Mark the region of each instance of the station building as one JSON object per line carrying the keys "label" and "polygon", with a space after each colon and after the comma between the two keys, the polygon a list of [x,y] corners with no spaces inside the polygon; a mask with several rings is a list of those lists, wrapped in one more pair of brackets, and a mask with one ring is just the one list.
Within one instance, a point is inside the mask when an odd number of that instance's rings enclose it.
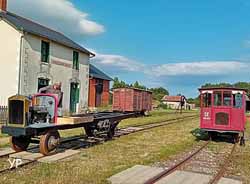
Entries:
{"label": "station building", "polygon": [[94,57],[94,54],[73,41],[61,33],[53,30],[40,24],[20,16],[14,14],[7,11],[7,0],[0,0],[0,57],[1,61],[0,74],[0,82],[1,86],[0,97],[0,105],[7,105],[7,98],[15,94],[28,95],[37,93],[40,88],[57,82],[62,82],[62,91],[64,92],[63,103],[63,110],[66,112],[79,112],[88,108],[89,82],[89,61],[91,57]]}

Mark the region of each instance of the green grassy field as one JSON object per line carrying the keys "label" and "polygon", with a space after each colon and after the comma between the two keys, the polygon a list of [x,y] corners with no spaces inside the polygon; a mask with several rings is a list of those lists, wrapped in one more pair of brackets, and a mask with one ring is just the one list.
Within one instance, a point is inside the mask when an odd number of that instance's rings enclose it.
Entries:
{"label": "green grassy field", "polygon": [[197,128],[199,124],[197,119],[193,120],[189,120],[159,128],[157,128],[143,132],[137,133],[119,138],[112,141],[109,141],[97,146],[82,150],[81,154],[77,155],[66,161],[52,164],[39,164],[22,168],[17,172],[9,173],[0,177],[0,183],[43,183],[47,184],[52,183],[70,183],[103,184],[107,183],[106,179],[112,175],[137,164],[144,164],[149,165],[159,161],[167,160],[172,156],[191,148],[195,144],[199,144],[191,133],[191,131]]}

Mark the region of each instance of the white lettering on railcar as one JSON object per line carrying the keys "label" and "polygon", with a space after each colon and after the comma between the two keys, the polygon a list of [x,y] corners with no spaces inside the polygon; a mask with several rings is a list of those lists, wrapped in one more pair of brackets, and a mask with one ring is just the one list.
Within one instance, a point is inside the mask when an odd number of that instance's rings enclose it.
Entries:
{"label": "white lettering on railcar", "polygon": [[211,120],[210,113],[211,112],[204,112],[203,119],[206,120]]}
{"label": "white lettering on railcar", "polygon": [[99,128],[101,129],[106,128],[104,129],[110,128],[111,124],[110,120],[109,119],[105,119],[107,120],[99,121],[97,125],[98,127]]}

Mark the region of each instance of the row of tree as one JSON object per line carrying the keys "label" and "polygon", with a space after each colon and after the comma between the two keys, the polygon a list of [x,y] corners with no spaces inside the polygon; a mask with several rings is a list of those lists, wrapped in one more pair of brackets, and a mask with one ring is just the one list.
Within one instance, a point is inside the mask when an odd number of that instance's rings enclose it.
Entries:
{"label": "row of tree", "polygon": [[[248,82],[239,82],[235,83],[232,83],[234,84],[228,83],[206,83],[206,84],[202,86],[202,88],[217,87],[231,87],[240,88],[247,89],[249,91],[248,94],[249,96],[250,94],[250,83]],[[189,103],[193,103],[196,104],[197,107],[201,106],[200,105],[200,100],[199,96],[196,98],[189,98],[188,101]]]}
{"label": "row of tree", "polygon": [[233,87],[247,89],[250,91],[250,83],[246,82],[238,82],[236,83],[232,83],[234,84],[228,83],[219,83],[215,84],[211,83],[208,83],[202,86],[203,87]]}
{"label": "row of tree", "polygon": [[146,86],[142,85],[137,81],[136,82],[132,84],[128,84],[125,82],[121,80],[120,80],[116,77],[115,79],[114,77],[113,85],[112,89],[128,87],[134,88],[147,90],[152,91],[153,95],[153,99],[158,101],[162,101],[161,100],[165,95],[169,95],[169,91],[166,89],[162,87],[156,88],[147,88]]}

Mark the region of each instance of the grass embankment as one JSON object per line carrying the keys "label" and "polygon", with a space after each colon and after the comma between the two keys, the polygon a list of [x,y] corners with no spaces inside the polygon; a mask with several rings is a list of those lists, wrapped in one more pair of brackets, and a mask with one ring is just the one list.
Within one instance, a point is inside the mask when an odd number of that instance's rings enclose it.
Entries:
{"label": "grass embankment", "polygon": [[190,132],[198,127],[198,118],[194,120],[188,120],[166,126],[145,131],[146,132],[140,132],[119,138],[113,141],[106,142],[103,144],[82,150],[82,153],[73,157],[67,161],[51,164],[41,164],[30,167],[20,169],[18,172],[6,174],[0,177],[0,183],[47,183],[45,184],[54,183],[72,183],[95,184],[103,184],[108,183],[106,179],[110,176],[137,164],[144,164],[149,165],[159,161],[167,160],[172,156],[178,153],[182,152],[196,144],[196,139]]}
{"label": "grass embankment", "polygon": [[248,118],[246,132],[245,136],[246,140],[246,146],[239,146],[238,145],[237,150],[233,157],[231,164],[233,169],[232,168],[231,174],[237,176],[241,178],[245,184],[249,184],[250,182],[250,121]]}

